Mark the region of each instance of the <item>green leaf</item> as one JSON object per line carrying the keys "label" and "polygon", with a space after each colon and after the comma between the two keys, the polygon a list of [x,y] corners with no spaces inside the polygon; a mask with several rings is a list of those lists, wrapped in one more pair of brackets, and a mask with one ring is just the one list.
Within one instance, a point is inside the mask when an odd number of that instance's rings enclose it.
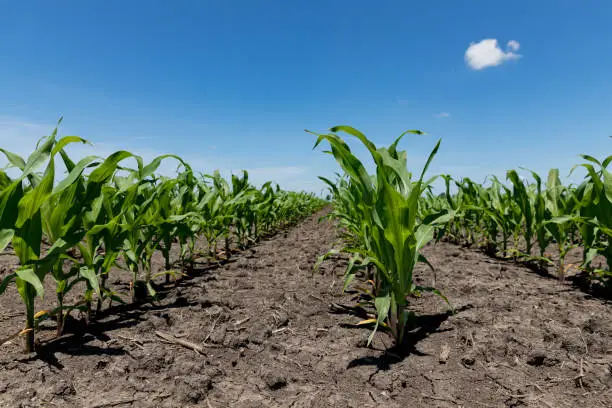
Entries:
{"label": "green leaf", "polygon": [[607,170],[603,169],[602,171],[604,187],[606,197],[611,204],[612,202],[612,173],[608,172]]}
{"label": "green leaf", "polygon": [[377,296],[375,299],[375,306],[377,313],[377,317],[376,324],[373,330],[368,339],[367,345],[370,345],[377,330],[379,325],[383,324],[389,313],[390,308],[391,304],[391,296],[388,294],[384,296]]}
{"label": "green leaf", "polygon": [[0,230],[0,252],[4,251],[8,245],[11,241],[15,233],[14,229],[4,229]]}
{"label": "green leaf", "polygon": [[598,250],[595,248],[590,248],[587,252],[585,256],[584,263],[584,265],[590,265],[593,260],[597,255],[598,254]]}
{"label": "green leaf", "polygon": [[343,293],[347,290],[349,286],[353,281],[355,279],[356,275],[355,273],[349,273],[345,275],[342,291]]}
{"label": "green leaf", "polygon": [[139,157],[127,151],[117,151],[109,156],[104,162],[89,175],[88,180],[91,183],[103,183],[109,180],[112,176],[116,170],[119,162],[128,158],[133,157],[141,160]]}
{"label": "green leaf", "polygon": [[79,143],[88,144],[90,143],[86,140],[80,137],[76,136],[65,136],[58,141],[53,148],[51,155],[54,156],[61,151],[68,145],[74,143]]}
{"label": "green leaf", "polygon": [[596,164],[600,166],[601,166],[601,163],[595,158],[589,155],[583,154],[579,155],[584,159],[591,162]]}
{"label": "green leaf", "polygon": [[14,280],[17,275],[15,273],[5,276],[0,282],[0,295],[5,292],[9,284]]}
{"label": "green leaf", "polygon": [[81,176],[83,172],[93,161],[98,158],[95,156],[88,156],[79,161],[79,163],[71,170],[69,174],[66,178],[56,185],[52,192],[54,195],[59,194],[75,182]]}
{"label": "green leaf", "polygon": [[317,271],[320,267],[322,263],[330,257],[339,253],[342,252],[336,249],[331,249],[326,253],[318,257],[313,268],[313,273]]}
{"label": "green leaf", "polygon": [[49,157],[51,153],[53,145],[55,144],[55,137],[45,137],[40,140],[36,150],[29,156],[27,161],[23,169],[23,177],[26,177],[30,175],[40,167]]}
{"label": "green leaf", "polygon": [[147,282],[146,285],[149,295],[155,298],[157,293],[153,287],[151,283],[152,282]]}
{"label": "green leaf", "polygon": [[4,149],[0,148],[0,152],[4,153],[4,154],[11,165],[23,171],[25,167],[26,163],[22,157],[14,153],[8,151]]}
{"label": "green leaf", "polygon": [[37,295],[42,298],[44,297],[44,288],[43,284],[38,276],[32,267],[24,266],[26,267],[21,267],[17,269],[15,273],[17,277],[30,284],[35,290]]}
{"label": "green leaf", "polygon": [[426,172],[428,169],[432,161],[439,149],[441,142],[439,139],[434,148],[430,154],[424,167],[420,176],[419,181],[422,181]]}
{"label": "green leaf", "polygon": [[157,169],[163,160],[167,158],[173,158],[177,160],[181,165],[190,170],[192,169],[178,156],[171,154],[166,154],[157,157],[150,163],[146,166],[144,166],[141,173],[140,178],[143,179],[152,175]]}
{"label": "green leaf", "polygon": [[95,270],[86,266],[84,266],[80,268],[79,272],[80,276],[88,281],[90,286],[95,292],[98,297],[100,297],[100,289],[97,276],[96,275]]}

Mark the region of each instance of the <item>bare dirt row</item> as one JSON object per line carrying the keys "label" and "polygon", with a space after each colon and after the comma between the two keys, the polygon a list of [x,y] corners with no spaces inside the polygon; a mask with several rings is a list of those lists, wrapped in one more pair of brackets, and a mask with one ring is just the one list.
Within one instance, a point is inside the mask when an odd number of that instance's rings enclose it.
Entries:
{"label": "bare dirt row", "polygon": [[[331,260],[316,274],[311,273],[316,258],[334,245],[336,234],[332,223],[319,220],[320,213],[236,256],[236,260],[217,268],[204,266],[192,277],[163,292],[161,301],[136,307],[115,307],[97,324],[87,327],[74,321],[65,337],[40,345],[40,356],[24,356],[15,342],[0,347],[0,407],[176,407],[180,406],[229,407],[608,407],[612,406],[612,306],[558,281],[538,276],[524,267],[444,242],[426,247],[426,256],[436,268],[437,284],[458,311],[452,316],[438,297],[426,295],[412,302],[418,314],[417,328],[410,333],[410,347],[401,353],[388,351],[392,341],[383,334],[377,335],[371,349],[366,347],[369,330],[355,325],[362,319],[341,306],[352,306],[351,294],[340,294],[345,260]],[[0,297],[0,338],[23,325],[16,291]],[[418,279],[430,285],[433,274],[422,267]]]}

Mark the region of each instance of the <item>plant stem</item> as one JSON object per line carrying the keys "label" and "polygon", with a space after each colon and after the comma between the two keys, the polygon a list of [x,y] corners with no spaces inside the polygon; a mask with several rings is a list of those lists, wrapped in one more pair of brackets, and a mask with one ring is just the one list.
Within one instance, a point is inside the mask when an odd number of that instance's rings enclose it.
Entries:
{"label": "plant stem", "polygon": [[56,332],[57,337],[59,337],[63,334],[64,326],[64,322],[63,301],[64,295],[63,293],[59,293],[57,294],[58,304],[58,310],[56,318],[57,324],[57,334]]}
{"label": "plant stem", "polygon": [[34,288],[27,282],[25,290],[28,295],[28,300],[26,303],[26,324],[25,328],[27,331],[25,334],[25,340],[24,349],[25,353],[32,353],[35,348],[34,344],[35,340],[34,329],[34,296],[35,298]]}

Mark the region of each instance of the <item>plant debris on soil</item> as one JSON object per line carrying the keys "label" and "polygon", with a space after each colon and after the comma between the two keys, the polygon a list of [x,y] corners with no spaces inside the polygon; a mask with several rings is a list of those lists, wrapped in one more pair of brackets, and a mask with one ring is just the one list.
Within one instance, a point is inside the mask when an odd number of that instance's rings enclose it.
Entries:
{"label": "plant debris on soil", "polygon": [[[365,347],[371,329],[356,325],[362,318],[351,313],[354,293],[341,294],[346,259],[331,259],[313,274],[313,263],[336,243],[335,225],[316,216],[237,255],[234,261],[216,268],[208,268],[168,289],[158,301],[137,306],[115,306],[97,322],[86,327],[75,315],[64,336],[54,340],[52,322],[39,328],[51,333],[38,347],[38,354],[22,355],[19,339],[11,339],[0,348],[0,407],[248,407],[612,407],[612,305],[558,281],[537,275],[524,266],[447,243],[432,244],[425,248],[426,256],[436,269],[436,285],[451,301],[457,314],[449,314],[447,305],[432,294],[411,301],[418,318],[403,350],[392,349],[390,336],[378,332],[370,348]],[[15,290],[0,297],[0,340],[23,328],[23,315]],[[434,275],[423,266],[416,275],[419,283],[430,284]],[[5,270],[10,267],[10,259],[0,257]]]}

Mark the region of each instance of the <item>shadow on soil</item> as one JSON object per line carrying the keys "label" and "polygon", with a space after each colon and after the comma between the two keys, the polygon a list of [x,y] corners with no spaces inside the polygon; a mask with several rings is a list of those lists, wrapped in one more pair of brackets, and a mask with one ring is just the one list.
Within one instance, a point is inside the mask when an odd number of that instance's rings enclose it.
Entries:
{"label": "shadow on soil", "polygon": [[612,302],[612,288],[601,285],[595,285],[592,280],[586,272],[584,272],[568,278],[573,288],[578,289],[586,293],[588,297],[595,298],[603,301],[607,303]]}
{"label": "shadow on soil", "polygon": [[[195,305],[197,303],[175,293],[178,288],[190,286],[190,281],[198,279],[204,282],[215,279],[214,271],[229,263],[234,262],[236,258],[192,268],[188,275],[175,282],[156,285],[156,298],[143,300],[127,304],[118,304],[102,310],[97,316],[96,320],[87,324],[84,318],[74,318],[69,315],[65,322],[63,335],[38,344],[36,348],[37,358],[58,369],[63,369],[62,365],[55,354],[60,353],[74,356],[85,355],[122,355],[127,353],[122,346],[115,346],[101,347],[88,344],[93,341],[109,342],[112,338],[107,335],[114,331],[134,326],[146,320],[143,316],[149,312],[158,312],[159,317],[164,318],[164,310],[184,308]],[[55,328],[47,327],[39,330],[55,330]]]}
{"label": "shadow on soil", "polygon": [[[93,341],[109,342],[113,339],[106,334],[120,329],[134,326],[146,320],[143,316],[149,312],[160,312],[159,316],[164,318],[163,310],[182,308],[195,305],[197,302],[190,301],[177,293],[177,288],[193,287],[192,281],[196,279],[205,282],[216,279],[215,271],[226,265],[237,261],[241,258],[252,258],[256,256],[258,243],[271,239],[279,235],[286,235],[292,226],[289,226],[273,233],[268,234],[252,246],[241,251],[232,251],[233,257],[229,259],[201,262],[195,262],[189,265],[184,265],[186,274],[179,280],[155,285],[156,294],[155,299],[144,297],[134,302],[115,305],[102,310],[97,315],[95,321],[88,324],[84,318],[76,319],[69,316],[66,321],[63,335],[36,345],[36,354],[32,358],[41,360],[58,369],[64,368],[55,354],[60,353],[74,356],[83,355],[123,355],[128,353],[120,346],[114,346],[100,347],[87,344]],[[40,330],[53,330],[53,328],[44,328]]]}
{"label": "shadow on soil", "polygon": [[[450,331],[453,329],[439,329],[443,322],[456,314],[471,308],[471,306],[464,306],[455,310],[454,314],[450,311],[445,313],[441,313],[428,315],[417,315],[414,324],[414,329],[406,333],[404,341],[402,345],[396,345],[386,350],[379,356],[367,356],[353,360],[348,364],[347,368],[353,368],[359,366],[376,366],[377,370],[381,370],[385,371],[390,369],[392,365],[400,362],[411,355],[424,356],[429,355],[418,350],[417,345],[422,341],[428,338],[432,334]],[[363,326],[351,325],[343,325],[346,327],[363,329]]]}
{"label": "shadow on soil", "polygon": [[[587,297],[602,300],[608,303],[612,301],[612,290],[610,284],[606,285],[591,277],[588,272],[583,271],[573,276],[566,278],[574,290],[578,290],[586,294]],[[551,272],[551,268],[555,268],[553,264],[549,264],[536,260],[523,260],[516,258],[506,258],[498,256],[489,252],[481,248],[481,252],[488,256],[501,262],[510,262],[514,264],[523,266],[541,277],[553,280],[559,280],[558,276],[555,272]]]}

